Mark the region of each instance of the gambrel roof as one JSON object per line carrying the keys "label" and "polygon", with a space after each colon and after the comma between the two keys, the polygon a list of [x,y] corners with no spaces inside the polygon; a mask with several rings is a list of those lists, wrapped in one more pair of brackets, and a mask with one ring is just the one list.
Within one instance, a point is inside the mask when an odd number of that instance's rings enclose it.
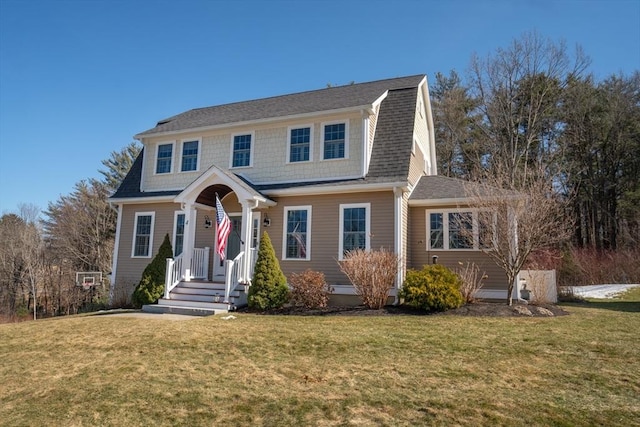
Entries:
{"label": "gambrel roof", "polygon": [[[154,128],[138,134],[137,138],[169,132],[203,129],[216,126],[250,122],[255,120],[284,118],[302,114],[319,113],[355,108],[369,108],[386,94],[380,104],[368,173],[364,178],[332,179],[310,182],[263,184],[250,182],[241,176],[234,174],[258,191],[265,192],[299,188],[311,189],[406,182],[409,172],[417,98],[420,85],[425,79],[424,75],[411,76],[329,88],[262,99],[191,110],[159,122]],[[177,195],[181,191],[141,191],[143,150],[112,199],[147,197],[164,197]]]}
{"label": "gambrel roof", "polygon": [[193,109],[166,119],[159,121],[155,127],[136,135],[136,138],[150,136],[161,133],[203,128],[251,121],[293,116],[326,111],[340,110],[353,108],[370,106],[388,90],[394,90],[417,87],[425,77],[424,75],[410,76],[327,88],[304,92],[208,107]]}

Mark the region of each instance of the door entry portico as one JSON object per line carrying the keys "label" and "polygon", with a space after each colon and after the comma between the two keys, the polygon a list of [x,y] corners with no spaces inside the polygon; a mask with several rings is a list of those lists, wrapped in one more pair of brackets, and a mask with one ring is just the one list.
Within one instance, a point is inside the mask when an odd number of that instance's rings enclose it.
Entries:
{"label": "door entry portico", "polygon": [[[229,220],[230,218],[232,228],[228,238],[227,244],[225,250],[225,260],[232,260],[239,254],[242,249],[242,241],[240,237],[242,230],[242,214],[229,214]],[[214,235],[213,247],[215,247],[214,260],[214,271],[213,273],[215,281],[223,280],[225,276],[226,263],[222,260],[217,252],[216,242],[218,237]]]}

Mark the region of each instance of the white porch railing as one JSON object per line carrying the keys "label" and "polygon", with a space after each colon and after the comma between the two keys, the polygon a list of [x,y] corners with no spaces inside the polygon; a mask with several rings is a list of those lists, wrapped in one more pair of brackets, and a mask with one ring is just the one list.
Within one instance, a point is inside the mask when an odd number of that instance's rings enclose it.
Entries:
{"label": "white porch railing", "polygon": [[246,282],[250,284],[251,281],[254,275],[255,267],[257,259],[258,249],[256,248],[250,248],[249,251],[249,276],[250,277],[246,278]]}
{"label": "white porch railing", "polygon": [[[185,276],[183,268],[183,253],[173,258],[166,258],[166,269],[165,286],[164,299],[170,299],[170,291],[176,287],[179,282],[185,279]],[[190,278],[208,279],[209,261],[209,254],[210,250],[209,246],[204,248],[193,248],[193,255],[190,264]]]}
{"label": "white porch railing", "polygon": [[209,253],[210,249],[209,246],[204,248],[194,248],[192,257],[191,262],[191,278],[195,278],[204,279],[208,280],[209,262]]}
{"label": "white porch railing", "polygon": [[173,258],[166,258],[166,270],[165,287],[164,298],[169,300],[169,295],[171,291],[183,278],[182,265],[183,259],[182,254]]}
{"label": "white porch railing", "polygon": [[225,262],[226,266],[225,271],[225,297],[224,302],[228,304],[231,292],[233,292],[242,281],[242,277],[243,263],[246,260],[244,251],[242,251],[232,260],[228,260]]}
{"label": "white porch railing", "polygon": [[[257,248],[250,248],[247,257],[243,250],[232,260],[225,261],[225,302],[229,302],[230,294],[241,284],[250,284],[252,278],[254,273],[257,256]],[[164,299],[170,299],[170,293],[185,277],[183,266],[183,256],[182,254],[172,258],[167,258]],[[193,256],[190,263],[191,269],[190,278],[203,278],[208,280],[209,258],[210,248],[193,248]],[[248,268],[244,268],[246,262],[249,262]],[[245,271],[248,273],[248,277],[244,277]]]}

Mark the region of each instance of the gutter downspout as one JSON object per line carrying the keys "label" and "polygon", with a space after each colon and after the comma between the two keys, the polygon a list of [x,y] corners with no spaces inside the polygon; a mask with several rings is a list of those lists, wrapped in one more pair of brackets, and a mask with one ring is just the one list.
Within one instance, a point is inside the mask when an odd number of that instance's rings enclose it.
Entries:
{"label": "gutter downspout", "polygon": [[394,247],[395,253],[398,258],[399,266],[396,278],[396,293],[393,305],[398,305],[400,301],[399,300],[398,294],[403,284],[405,273],[404,245],[403,226],[403,197],[405,189],[398,187],[394,187],[393,191],[394,195]]}

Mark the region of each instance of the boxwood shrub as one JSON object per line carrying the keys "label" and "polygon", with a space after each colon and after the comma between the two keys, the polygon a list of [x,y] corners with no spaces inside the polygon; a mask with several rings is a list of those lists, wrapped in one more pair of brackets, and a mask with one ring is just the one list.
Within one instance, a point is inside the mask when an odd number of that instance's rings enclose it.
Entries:
{"label": "boxwood shrub", "polygon": [[424,266],[422,270],[409,270],[406,275],[406,279],[400,292],[400,297],[405,305],[415,308],[432,312],[443,311],[460,307],[465,302],[460,291],[461,281],[458,275],[444,266],[439,264]]}

